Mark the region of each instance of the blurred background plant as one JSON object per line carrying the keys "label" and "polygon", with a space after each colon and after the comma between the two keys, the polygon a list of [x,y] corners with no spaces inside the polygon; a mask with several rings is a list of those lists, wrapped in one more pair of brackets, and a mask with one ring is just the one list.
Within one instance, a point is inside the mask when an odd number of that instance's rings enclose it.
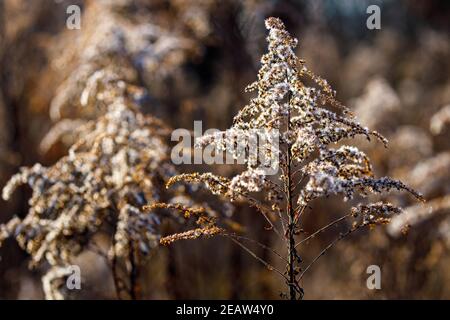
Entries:
{"label": "blurred background plant", "polygon": [[[358,235],[327,253],[323,261],[312,269],[304,285],[309,288],[306,298],[450,298],[448,196],[450,188],[448,151],[450,147],[447,106],[450,102],[450,11],[448,1],[348,1],[200,0],[127,0],[101,1],[5,0],[0,2],[0,183],[2,187],[21,167],[40,163],[44,166],[57,166],[78,138],[76,128],[90,120],[102,119],[107,116],[104,93],[120,79],[127,84],[120,93],[141,106],[139,113],[157,116],[170,127],[192,129],[194,120],[203,120],[204,127],[224,129],[230,126],[232,117],[250,97],[240,90],[254,79],[264,47],[264,18],[278,15],[300,42],[299,53],[315,73],[327,79],[338,92],[338,98],[353,109],[364,124],[383,133],[391,142],[388,150],[360,141],[360,147],[372,159],[377,176],[388,175],[402,180],[424,194],[429,203],[418,207],[407,197],[397,196],[384,199],[408,208],[408,221],[399,221],[386,231],[373,230],[367,238]],[[271,273],[230,243],[213,240],[173,243],[170,251],[158,250],[140,276],[146,287],[141,288],[143,298],[277,298],[282,289],[272,280]],[[27,257],[12,240],[6,240],[0,251],[0,298],[43,298],[39,270],[29,271]],[[101,273],[104,261],[93,253],[83,256],[82,280],[86,290],[72,292],[74,298],[114,298],[112,280]],[[0,201],[0,222],[6,222],[15,215],[23,219],[29,211],[30,189],[20,188],[8,202]],[[275,241],[259,222],[253,222],[252,208],[236,206],[238,223],[251,226],[245,232],[262,243]],[[319,217],[345,211],[340,202],[332,200],[326,204],[318,203],[313,212],[305,222],[305,233],[327,223]],[[82,30],[65,29],[66,6],[77,3],[82,9]],[[366,267],[373,264],[380,265],[382,273],[382,290],[369,290],[366,286]],[[369,4],[379,4],[382,13],[381,30],[366,29],[366,9]],[[331,239],[325,234],[322,243],[311,243],[311,258]],[[236,174],[233,168],[218,165],[214,173],[227,176]],[[393,227],[410,223],[409,234],[404,237]],[[201,171],[206,169],[199,165],[176,168],[181,172]]]}

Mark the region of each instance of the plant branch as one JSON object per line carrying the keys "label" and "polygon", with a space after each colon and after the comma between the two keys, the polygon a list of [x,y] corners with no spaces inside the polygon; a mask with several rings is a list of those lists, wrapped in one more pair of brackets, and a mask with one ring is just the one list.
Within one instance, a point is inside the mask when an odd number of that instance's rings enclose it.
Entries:
{"label": "plant branch", "polygon": [[284,275],[284,273],[279,270],[268,263],[258,256],[250,249],[236,239],[232,237],[229,237],[229,240],[230,239],[242,248],[254,258],[256,259],[264,265],[268,270],[273,271],[274,271],[284,278],[287,282],[288,278]]}
{"label": "plant branch", "polygon": [[346,232],[341,234],[324,248],[311,262],[303,271],[300,275],[298,279],[302,279],[304,275],[318,260],[321,257],[339,241],[343,239],[348,236],[355,231],[365,226],[367,224],[363,224],[357,226],[350,229]]}
{"label": "plant branch", "polygon": [[226,235],[234,238],[237,240],[242,239],[256,244],[262,248],[272,252],[274,254],[285,262],[287,262],[287,260],[279,253],[274,249],[267,246],[256,240],[246,237],[231,233],[226,233]]}
{"label": "plant branch", "polygon": [[304,239],[303,239],[294,246],[296,247],[309,240],[313,238],[317,235],[325,231],[329,228],[335,225],[344,220],[348,217],[351,216],[351,213],[349,213],[333,221],[321,228],[316,231],[315,232]]}

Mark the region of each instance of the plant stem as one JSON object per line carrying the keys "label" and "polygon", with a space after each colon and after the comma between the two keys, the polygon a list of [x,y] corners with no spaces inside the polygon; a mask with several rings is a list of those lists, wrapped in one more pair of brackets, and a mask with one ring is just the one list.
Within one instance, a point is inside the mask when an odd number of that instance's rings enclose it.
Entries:
{"label": "plant stem", "polygon": [[131,241],[130,246],[129,258],[130,266],[129,280],[130,284],[130,298],[133,300],[137,300],[139,297],[139,290],[137,281],[138,279],[138,266],[134,241]]}
{"label": "plant stem", "polygon": [[288,166],[286,183],[287,191],[287,202],[288,224],[287,233],[288,241],[287,245],[288,249],[288,264],[287,266],[289,282],[289,300],[296,300],[295,279],[295,265],[296,255],[295,240],[294,236],[295,232],[294,216],[294,212],[292,204],[291,186],[290,163],[290,148],[288,148],[287,155],[287,166]]}
{"label": "plant stem", "polygon": [[117,258],[114,256],[112,260],[111,269],[112,276],[117,299],[120,300],[121,300],[121,295],[119,287],[119,282],[117,274],[117,266],[116,261],[117,263]]}
{"label": "plant stem", "polygon": [[[287,207],[286,209],[288,217],[287,239],[288,259],[287,268],[289,283],[288,282],[289,290],[289,300],[297,300],[296,281],[296,272],[295,267],[297,255],[295,244],[295,211],[293,205],[291,171],[291,148],[290,143],[288,143],[286,153],[286,173],[285,182],[287,199]],[[291,131],[290,130],[290,105],[291,95],[289,92],[288,103],[289,103],[287,117],[287,132]]]}

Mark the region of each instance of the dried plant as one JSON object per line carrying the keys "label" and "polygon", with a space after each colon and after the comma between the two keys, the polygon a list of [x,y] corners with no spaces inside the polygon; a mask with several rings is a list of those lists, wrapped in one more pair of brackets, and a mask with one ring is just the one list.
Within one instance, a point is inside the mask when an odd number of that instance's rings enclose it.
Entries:
{"label": "dried plant", "polygon": [[[271,158],[277,157],[281,173],[275,176],[266,175],[258,160],[251,157],[245,157],[247,168],[244,172],[230,179],[209,173],[198,173],[178,175],[169,180],[168,187],[178,182],[202,183],[215,194],[226,197],[233,201],[246,201],[257,209],[268,223],[268,227],[284,242],[286,253],[280,253],[271,248],[265,248],[271,251],[286,264],[286,270],[282,271],[260,258],[242,242],[247,239],[227,229],[220,219],[210,220],[198,229],[172,235],[165,238],[164,243],[171,243],[176,240],[196,238],[200,235],[221,235],[229,237],[270,269],[276,271],[285,281],[289,289],[288,295],[289,299],[303,298],[303,290],[300,282],[307,271],[319,258],[338,241],[362,227],[388,223],[392,215],[397,215],[401,210],[391,203],[379,202],[365,205],[360,204],[352,208],[351,212],[332,222],[308,236],[303,236],[302,218],[315,200],[341,194],[346,201],[358,195],[363,197],[371,193],[382,193],[394,190],[404,190],[423,201],[422,196],[401,182],[387,177],[375,178],[368,157],[355,147],[344,145],[330,147],[361,134],[369,140],[374,137],[386,145],[387,141],[378,133],[358,124],[346,107],[336,100],[335,93],[326,80],[317,76],[307,68],[304,61],[296,57],[294,51],[298,40],[290,36],[281,20],[277,18],[268,18],[265,23],[268,30],[268,53],[263,55],[257,81],[247,87],[248,91],[257,91],[257,96],[235,116],[232,127],[224,133],[204,136],[197,141],[198,145],[214,144],[218,150],[226,150],[238,158],[243,155],[234,149],[226,149],[239,141],[249,139],[252,130],[266,130],[279,132],[279,150],[260,147],[256,153]],[[353,219],[353,223],[347,232],[341,233],[308,264],[304,267],[299,251],[304,243],[346,219]],[[178,209],[168,205],[167,209]],[[308,82],[314,83],[309,87]]]}
{"label": "dried plant", "polygon": [[[145,72],[152,73],[154,77],[163,77],[171,73],[170,69],[182,62],[185,52],[192,48],[189,41],[171,37],[158,27],[149,25],[127,25],[112,10],[114,6],[104,12],[106,16],[97,27],[105,32],[107,41],[94,35],[86,38],[87,45],[81,50],[79,63],[61,86],[50,107],[50,115],[56,122],[41,142],[40,148],[44,153],[60,140],[71,146],[67,155],[48,168],[37,164],[30,168],[22,168],[21,172],[12,177],[3,190],[3,199],[8,200],[19,185],[28,184],[34,193],[29,201],[30,210],[24,219],[14,218],[0,227],[0,245],[7,237],[14,237],[22,248],[32,256],[31,267],[49,264],[50,268],[42,278],[46,298],[53,299],[64,298],[62,279],[68,275],[69,266],[84,250],[90,250],[104,257],[110,266],[118,298],[128,297],[134,299],[139,297],[138,268],[148,260],[150,251],[159,244],[161,219],[166,218],[183,223],[183,218],[176,215],[164,215],[151,209],[144,212],[140,209],[146,203],[181,201],[192,207],[196,202],[190,198],[190,189],[182,187],[167,191],[164,186],[170,177],[177,173],[167,155],[169,150],[166,142],[171,131],[163,122],[142,112],[148,104],[149,95],[140,82],[139,59],[145,59]],[[217,213],[207,205],[202,203],[204,220]],[[106,252],[95,240],[106,234],[109,240]],[[161,63],[170,59],[172,54],[176,59],[163,67]]]}
{"label": "dried plant", "polygon": [[[165,145],[165,136],[168,131],[158,120],[144,115],[127,105],[121,98],[109,105],[107,113],[94,122],[89,122],[79,130],[84,134],[69,150],[69,155],[64,157],[51,167],[44,167],[38,164],[30,168],[22,168],[21,172],[12,177],[3,190],[3,199],[8,200],[17,187],[27,183],[32,189],[33,193],[29,202],[30,210],[24,219],[14,218],[1,228],[0,242],[11,236],[16,238],[20,246],[32,256],[32,266],[36,266],[45,261],[51,266],[50,273],[60,274],[59,270],[66,268],[80,252],[95,245],[95,236],[104,233],[111,235],[111,243],[108,260],[112,265],[115,282],[120,281],[116,276],[117,259],[123,259],[127,261],[148,256],[150,250],[158,244],[160,216],[150,213],[144,214],[139,210],[147,201],[157,201],[167,198],[168,194],[162,187],[167,179],[176,172],[166,156],[169,147]],[[62,296],[50,285],[44,285],[46,298],[58,298]],[[43,280],[55,277],[45,275]],[[123,284],[116,283],[121,291]]]}
{"label": "dried plant", "polygon": [[[416,204],[401,195],[391,195],[390,200],[402,204],[403,213],[394,217],[388,227],[372,233],[366,241],[355,241],[345,244],[338,255],[345,256],[347,267],[357,273],[363,271],[369,261],[375,260],[385,274],[392,275],[385,278],[382,292],[370,293],[372,297],[400,299],[409,298],[413,295],[419,297],[430,297],[425,288],[431,287],[438,283],[445,283],[447,258],[450,247],[449,235],[450,209],[449,195],[450,191],[450,154],[437,138],[446,132],[446,106],[435,114],[426,115],[425,119],[430,121],[427,127],[421,115],[412,123],[400,125],[412,110],[403,106],[395,119],[388,119],[393,114],[385,113],[376,126],[385,125],[387,121],[391,121],[391,130],[389,154],[383,155],[372,150],[373,154],[378,154],[378,163],[381,168],[383,163],[388,174],[397,176],[426,197],[428,203]],[[437,286],[431,295],[438,296],[446,289]],[[376,112],[368,108],[359,108],[364,112]]]}
{"label": "dried plant", "polygon": [[[79,126],[82,121],[93,119],[105,113],[105,108],[111,99],[111,90],[121,90],[124,95],[133,95],[144,110],[152,109],[153,114],[162,114],[156,108],[157,101],[153,95],[166,83],[177,76],[181,65],[189,59],[197,57],[201,54],[201,48],[197,41],[188,37],[180,30],[165,25],[168,21],[159,21],[156,13],[147,9],[145,3],[126,0],[89,2],[83,16],[83,32],[67,35],[63,33],[57,47],[63,49],[52,52],[52,71],[57,70],[63,78],[50,104],[50,117],[56,123],[41,143],[41,151],[45,153],[58,141],[66,142],[70,146],[74,141],[72,133],[74,128]],[[115,85],[120,80],[127,82],[127,86],[122,88]],[[142,11],[142,15],[133,16],[134,6]],[[205,4],[197,4],[197,10],[201,13],[201,8],[208,5],[207,0]],[[148,93],[144,95],[139,94],[143,86]],[[203,26],[203,33],[207,33],[207,26]],[[188,20],[193,24],[196,22],[192,19]]]}
{"label": "dried plant", "polygon": [[[159,244],[161,219],[167,218],[184,223],[182,216],[158,214],[152,210],[140,211],[146,202],[174,201],[193,206],[189,188],[180,187],[175,190],[165,190],[164,184],[177,173],[167,157],[169,128],[156,118],[143,114],[151,99],[148,91],[154,91],[154,86],[174,76],[184,61],[199,54],[199,46],[180,29],[179,21],[175,18],[177,29],[157,19],[157,15],[145,8],[148,4],[126,0],[90,2],[83,18],[86,29],[74,39],[65,35],[59,45],[64,47],[63,54],[53,58],[52,66],[63,74],[64,78],[50,104],[50,118],[56,122],[41,142],[40,150],[46,154],[60,140],[70,148],[67,155],[48,168],[37,164],[30,168],[22,168],[21,172],[12,177],[3,190],[3,199],[8,200],[19,185],[28,184],[34,193],[29,201],[29,213],[22,219],[15,217],[0,227],[0,245],[7,237],[14,237],[22,248],[32,256],[31,266],[50,265],[48,271],[42,278],[46,299],[64,299],[63,280],[68,274],[69,266],[84,250],[91,250],[105,257],[111,269],[118,298],[138,298],[137,268],[148,259],[151,250]],[[174,3],[172,9],[198,38],[207,37],[210,27],[205,19],[197,19],[212,2],[204,1],[191,6],[183,1]],[[217,213],[207,205],[202,203],[204,220]],[[108,238],[106,252],[95,240],[106,234]],[[130,19],[135,4],[144,14]],[[186,4],[191,10],[185,10]]]}
{"label": "dried plant", "polygon": [[[391,235],[398,237],[401,230],[407,229],[413,227],[418,229],[427,222],[432,222],[436,229],[443,230],[450,220],[448,216],[450,212],[450,151],[445,151],[426,158],[415,166],[403,168],[403,172],[410,172],[404,179],[407,179],[411,186],[420,190],[430,200],[426,206],[414,205],[405,208],[405,213],[395,218],[388,230]],[[432,134],[440,134],[445,128],[446,124],[448,124],[449,106],[445,106],[430,118],[430,130]],[[428,235],[432,237],[439,237],[442,233]],[[411,150],[416,150],[417,146],[411,147]]]}
{"label": "dried plant", "polygon": [[[394,90],[384,78],[373,78],[368,83],[365,89],[365,93],[360,97],[356,98],[353,102],[355,106],[355,113],[362,124],[372,128],[381,128],[386,129],[392,126],[392,119],[395,119],[395,114],[400,110],[400,99]],[[378,112],[374,112],[375,109]]]}

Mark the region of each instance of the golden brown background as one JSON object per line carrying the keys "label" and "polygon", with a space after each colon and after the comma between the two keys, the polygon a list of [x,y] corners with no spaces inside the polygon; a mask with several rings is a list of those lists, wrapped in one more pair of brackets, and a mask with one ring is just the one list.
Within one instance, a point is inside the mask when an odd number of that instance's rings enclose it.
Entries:
{"label": "golden brown background", "polygon": [[[192,129],[194,120],[202,120],[204,128],[226,129],[230,124],[233,116],[250,98],[242,89],[255,79],[261,53],[265,50],[264,19],[270,15],[282,18],[290,32],[299,39],[298,53],[315,73],[329,80],[338,93],[338,98],[355,110],[362,123],[383,133],[392,142],[387,150],[375,144],[363,144],[363,148],[371,157],[378,175],[388,174],[407,182],[436,204],[450,194],[450,127],[434,133],[430,128],[431,115],[450,103],[450,3],[444,0],[438,1],[309,1],[167,0],[106,1],[0,0],[0,186],[21,166],[39,162],[48,166],[67,153],[67,144],[59,143],[42,153],[38,146],[52,124],[50,107],[62,102],[69,103],[69,113],[81,112],[70,108],[70,99],[78,99],[77,94],[60,85],[83,64],[83,54],[90,44],[106,40],[105,19],[117,27],[151,24],[163,29],[178,42],[179,49],[157,59],[155,64],[135,65],[141,69],[142,83],[150,92],[149,112],[159,117],[172,127]],[[339,244],[316,264],[304,284],[307,299],[414,298],[450,299],[450,208],[432,214],[412,228],[407,236],[395,237],[382,229],[359,233]],[[175,243],[172,247],[156,250],[142,274],[143,298],[152,299],[246,298],[277,299],[283,285],[256,261],[224,238]],[[27,270],[27,257],[13,241],[7,241],[0,250],[0,298],[38,299],[43,297],[40,280],[41,270]],[[115,298],[110,276],[102,260],[90,252],[79,257],[83,272],[83,289],[73,294],[72,298]],[[314,230],[347,208],[340,200],[332,199],[317,205],[308,217],[305,229]],[[276,245],[252,210],[243,206],[236,209],[237,220],[248,227],[249,234],[263,243]],[[0,200],[0,223],[15,215],[26,215],[29,190],[22,188],[9,203]],[[66,25],[66,6],[77,3],[82,9],[82,30],[67,30]],[[380,265],[382,272],[382,289],[373,291],[366,288],[366,267],[372,264]],[[381,30],[368,30],[366,9],[371,3],[381,6]],[[326,234],[317,243],[311,242],[303,255],[311,258],[328,240]],[[401,198],[402,205],[408,206],[410,200]],[[94,118],[93,114],[82,114],[86,118]]]}

